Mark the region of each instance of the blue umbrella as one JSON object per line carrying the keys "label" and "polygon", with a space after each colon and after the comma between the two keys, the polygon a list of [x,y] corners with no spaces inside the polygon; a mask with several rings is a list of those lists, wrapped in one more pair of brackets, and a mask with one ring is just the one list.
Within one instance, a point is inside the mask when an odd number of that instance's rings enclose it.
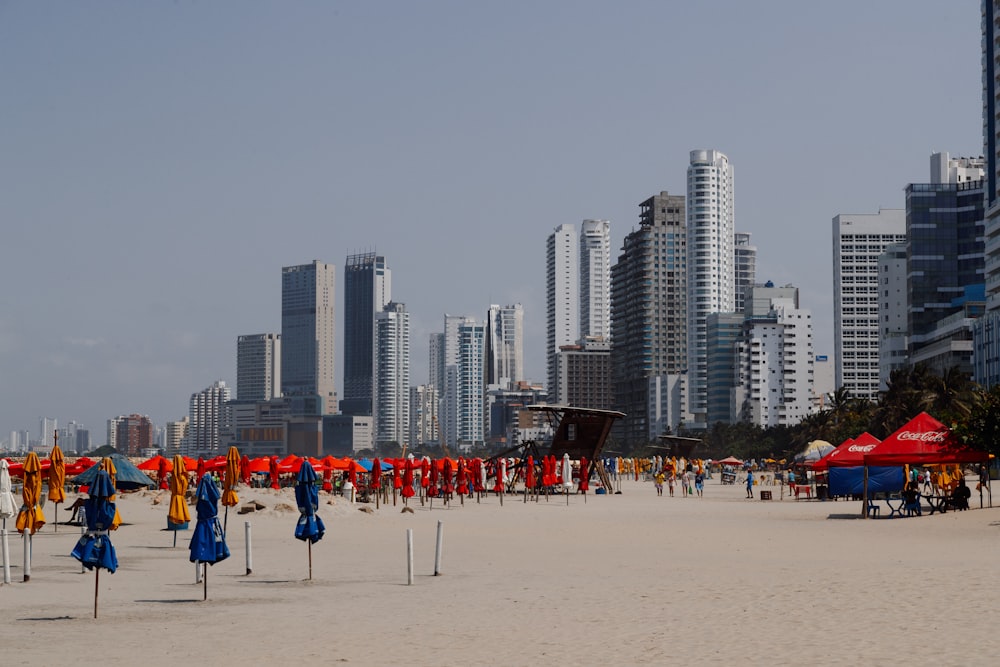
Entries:
{"label": "blue umbrella", "polygon": [[[225,542],[225,535],[219,519],[217,506],[221,495],[211,475],[203,475],[196,489],[196,525],[190,543],[190,561],[206,564],[214,564],[229,557],[230,552]],[[207,567],[204,569],[204,599],[207,599]]]}
{"label": "blue umbrella", "polygon": [[99,572],[102,568],[114,573],[119,565],[115,550],[108,536],[108,531],[112,529],[116,513],[115,503],[108,501],[115,493],[109,474],[101,469],[95,476],[89,487],[89,496],[84,505],[87,529],[70,554],[82,563],[85,568],[95,570],[95,594],[94,617],[98,612],[98,594]]}
{"label": "blue umbrella", "polygon": [[303,460],[298,473],[295,490],[295,495],[300,515],[295,530],[295,538],[307,541],[309,548],[309,580],[312,576],[311,545],[321,539],[325,532],[325,527],[321,518],[317,516],[318,502],[317,475],[308,460]]}

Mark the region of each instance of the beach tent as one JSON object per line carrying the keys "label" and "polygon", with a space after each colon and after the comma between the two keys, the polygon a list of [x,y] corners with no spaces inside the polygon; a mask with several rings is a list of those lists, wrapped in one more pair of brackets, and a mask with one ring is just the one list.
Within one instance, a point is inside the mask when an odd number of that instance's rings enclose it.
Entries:
{"label": "beach tent", "polygon": [[947,427],[926,412],[922,412],[884,440],[880,445],[864,457],[865,465],[871,466],[888,465],[922,465],[943,464],[986,463],[990,456],[985,452],[976,450],[956,441]]}
{"label": "beach tent", "polygon": [[[156,486],[155,482],[128,459],[120,454],[115,453],[110,456],[116,470],[115,485],[118,490],[131,490],[143,487],[151,488]],[[94,466],[69,480],[77,485],[91,485],[96,477],[99,466]]]}
{"label": "beach tent", "polygon": [[[814,464],[813,469],[819,471],[826,469],[829,473],[829,494],[833,496],[865,495],[865,462],[866,456],[877,450],[881,443],[877,438],[866,432],[855,438],[849,439]],[[894,493],[902,490],[905,484],[904,472],[902,466],[876,466],[868,468],[867,494]]]}
{"label": "beach tent", "polygon": [[713,462],[714,464],[722,466],[743,466],[743,461],[732,456],[728,456],[730,457]]}
{"label": "beach tent", "polygon": [[818,472],[825,471],[830,465],[838,465],[842,467],[862,466],[864,462],[864,455],[869,453],[881,442],[866,431],[856,438],[849,438],[824,456],[812,464],[812,469]]}
{"label": "beach tent", "polygon": [[821,440],[814,440],[809,443],[805,449],[794,457],[795,463],[813,463],[832,451],[835,447],[827,441]]}

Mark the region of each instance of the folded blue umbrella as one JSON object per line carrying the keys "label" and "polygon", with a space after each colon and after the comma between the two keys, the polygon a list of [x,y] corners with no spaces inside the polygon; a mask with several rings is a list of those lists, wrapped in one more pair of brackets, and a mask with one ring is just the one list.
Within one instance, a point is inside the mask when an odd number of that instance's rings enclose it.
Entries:
{"label": "folded blue umbrella", "polygon": [[190,543],[190,561],[212,564],[222,561],[229,557],[230,553],[225,541],[225,536],[221,523],[218,518],[218,510],[217,506],[221,495],[211,476],[206,474],[199,481],[196,492],[196,524]]}
{"label": "folded blue umbrella", "polygon": [[118,564],[116,553],[108,535],[108,530],[115,518],[116,505],[108,499],[115,494],[109,474],[101,469],[95,476],[89,487],[89,498],[83,503],[87,525],[87,530],[79,540],[71,553],[73,557],[80,561],[86,569],[91,570],[95,568],[107,569],[111,574],[116,571]]}
{"label": "folded blue umbrella", "polygon": [[316,485],[317,476],[312,466],[307,460],[303,460],[297,476],[295,491],[296,500],[300,514],[295,530],[295,537],[303,541],[307,540],[314,544],[324,537],[325,527],[321,518],[316,515],[318,508],[318,489]]}

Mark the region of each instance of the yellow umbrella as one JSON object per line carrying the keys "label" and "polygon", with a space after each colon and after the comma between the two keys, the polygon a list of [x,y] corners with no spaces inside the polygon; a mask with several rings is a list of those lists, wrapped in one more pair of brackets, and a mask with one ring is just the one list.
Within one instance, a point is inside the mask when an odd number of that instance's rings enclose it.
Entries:
{"label": "yellow umbrella", "polygon": [[54,527],[57,531],[58,521],[58,504],[65,502],[65,464],[63,452],[56,442],[50,454],[50,468],[48,474],[48,500],[55,505],[55,518]]}
{"label": "yellow umbrella", "polygon": [[[116,477],[117,471],[112,459],[108,457],[103,458],[99,469],[106,471],[111,479],[112,490],[116,488]],[[122,521],[116,505],[114,520],[107,530],[116,530],[121,525]],[[113,495],[108,498],[108,502],[114,503],[117,495]]]}
{"label": "yellow umbrella", "polygon": [[187,472],[182,455],[175,455],[173,461],[173,468],[169,485],[171,493],[171,498],[168,516],[169,523],[180,525],[188,523],[190,519],[190,515],[185,497],[188,486]]}
{"label": "yellow umbrella", "polygon": [[17,531],[23,534],[28,530],[28,535],[32,535],[46,523],[42,510],[38,505],[41,494],[42,483],[41,476],[41,465],[37,455],[33,452],[28,454],[23,466],[23,486],[22,493],[23,505],[18,514],[16,521]]}
{"label": "yellow umbrella", "polygon": [[235,506],[239,503],[239,499],[235,489],[239,480],[240,468],[240,455],[237,447],[231,446],[227,452],[226,463],[226,468],[224,482],[224,491],[221,497],[221,503],[227,507]]}

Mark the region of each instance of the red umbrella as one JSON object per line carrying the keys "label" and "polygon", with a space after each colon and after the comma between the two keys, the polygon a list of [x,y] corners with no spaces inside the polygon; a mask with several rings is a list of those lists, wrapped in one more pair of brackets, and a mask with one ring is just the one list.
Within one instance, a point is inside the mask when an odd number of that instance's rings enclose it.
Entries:
{"label": "red umbrella", "polygon": [[529,455],[527,458],[525,478],[526,489],[534,489],[537,483],[534,462],[533,456]]}
{"label": "red umbrella", "polygon": [[381,462],[379,458],[374,458],[372,463],[371,480],[371,486],[373,490],[378,490],[381,485]]}
{"label": "red umbrella", "polygon": [[495,484],[493,490],[494,492],[499,493],[504,492],[504,480],[506,464],[506,459],[502,459],[495,462]]}
{"label": "red umbrella", "polygon": [[402,488],[403,484],[402,477],[402,459],[395,459],[393,462],[393,488],[398,490]]}
{"label": "red umbrella", "polygon": [[585,492],[589,489],[589,481],[588,466],[589,464],[586,457],[581,457],[580,463],[579,484],[579,490]]}
{"label": "red umbrella", "polygon": [[439,467],[432,464],[425,459],[427,462],[427,466],[429,469],[429,480],[426,486],[426,495],[431,498],[438,496]]}
{"label": "red umbrella", "polygon": [[158,466],[158,487],[162,490],[168,488],[167,477],[169,471],[167,468],[168,460],[164,457],[160,456]]}
{"label": "red umbrella", "polygon": [[269,465],[269,472],[271,483],[271,489],[280,489],[279,477],[278,460],[277,456],[272,456]]}
{"label": "red umbrella", "polygon": [[240,464],[240,476],[243,484],[249,486],[251,483],[252,472],[251,467],[251,462],[248,456],[244,454],[241,459]]}
{"label": "red umbrella", "polygon": [[456,477],[456,491],[459,495],[463,496],[468,493],[468,484],[466,466],[466,461],[460,457],[458,461],[458,465]]}
{"label": "red umbrella", "polygon": [[201,478],[205,474],[206,470],[206,463],[203,458],[199,456],[196,466],[196,480],[200,482]]}
{"label": "red umbrella", "polygon": [[482,482],[483,478],[482,469],[483,471],[483,460],[477,457],[473,462],[473,487],[476,492],[484,492],[486,489]]}
{"label": "red umbrella", "polygon": [[430,460],[427,456],[422,459],[420,466],[421,468],[421,486],[425,488],[429,485],[430,469]]}
{"label": "red umbrella", "polygon": [[322,490],[328,492],[333,492],[332,477],[332,467],[323,465],[322,470],[323,468],[323,478]]}
{"label": "red umbrella", "polygon": [[410,498],[414,495],[413,482],[413,460],[408,458],[406,461],[403,473],[402,485],[402,489],[401,493],[404,499]]}
{"label": "red umbrella", "polygon": [[351,460],[348,469],[348,479],[353,487],[357,488],[357,476],[358,466],[357,461]]}

